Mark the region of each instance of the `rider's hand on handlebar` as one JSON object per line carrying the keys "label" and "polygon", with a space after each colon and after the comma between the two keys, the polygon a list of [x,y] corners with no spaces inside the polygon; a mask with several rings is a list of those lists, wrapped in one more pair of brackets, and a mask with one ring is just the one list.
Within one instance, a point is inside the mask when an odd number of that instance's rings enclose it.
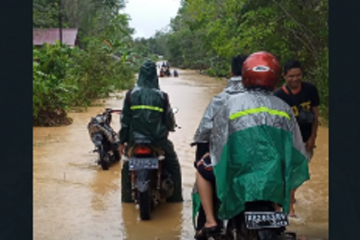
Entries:
{"label": "rider's hand on handlebar", "polygon": [[123,155],[125,155],[125,149],[126,145],[124,144],[120,144],[118,149],[120,154]]}
{"label": "rider's hand on handlebar", "polygon": [[[209,151],[208,153],[204,154],[202,158],[200,159],[202,160],[210,156],[210,155]],[[197,164],[198,167],[200,165],[200,161],[198,161]]]}

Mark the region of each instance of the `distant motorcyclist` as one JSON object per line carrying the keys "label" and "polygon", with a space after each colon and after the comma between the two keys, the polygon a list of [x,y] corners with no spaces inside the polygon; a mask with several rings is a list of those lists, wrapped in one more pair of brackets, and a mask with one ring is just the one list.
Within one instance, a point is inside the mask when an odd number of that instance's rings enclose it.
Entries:
{"label": "distant motorcyclist", "polygon": [[178,77],[178,73],[176,69],[174,69],[173,73],[174,77]]}
{"label": "distant motorcyclist", "polygon": [[[265,52],[258,52],[249,56],[243,65],[242,72],[244,91],[228,90],[228,96],[214,118],[210,140],[210,153],[205,155],[199,165],[204,165],[204,168],[198,168],[196,176],[197,185],[206,218],[206,222],[204,228],[198,232],[198,237],[216,235],[220,230],[213,210],[213,190],[211,183],[216,184],[216,194],[221,203],[218,215],[221,219],[229,219],[237,215],[245,209],[245,203],[259,200],[270,201],[283,206],[284,213],[288,213],[290,204],[290,191],[296,188],[310,178],[305,150],[298,124],[290,107],[272,93],[279,81],[281,71],[281,67],[278,61],[272,54]],[[212,167],[213,171],[203,171]]]}
{"label": "distant motorcyclist", "polygon": [[167,67],[166,66],[165,74],[167,77],[171,76],[170,69]]}
{"label": "distant motorcyclist", "polygon": [[[181,184],[181,171],[179,162],[172,143],[168,138],[169,131],[174,131],[175,125],[175,119],[169,102],[168,95],[159,89],[158,79],[156,69],[156,64],[149,60],[143,63],[140,70],[138,80],[136,86],[127,92],[124,102],[121,118],[120,143],[119,151],[124,154],[130,146],[132,146],[135,138],[140,138],[144,137],[150,139],[153,144],[165,151],[164,169],[170,174],[175,184],[173,196],[166,200],[169,202],[183,202]],[[122,170],[122,202],[132,202],[131,193],[131,185],[129,179],[129,175],[128,162],[124,162]],[[124,150],[126,146],[126,151]]]}
{"label": "distant motorcyclist", "polygon": [[160,77],[164,77],[165,75],[165,71],[163,67],[161,67],[160,72]]}

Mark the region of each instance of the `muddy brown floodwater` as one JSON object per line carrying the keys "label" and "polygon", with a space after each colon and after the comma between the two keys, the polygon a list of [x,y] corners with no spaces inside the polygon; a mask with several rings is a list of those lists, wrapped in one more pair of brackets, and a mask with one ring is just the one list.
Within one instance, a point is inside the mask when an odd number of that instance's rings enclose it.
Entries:
{"label": "muddy brown floodwater", "polygon": [[[109,171],[102,171],[95,163],[97,156],[90,152],[94,149],[86,128],[91,117],[103,111],[104,107],[90,107],[87,112],[70,114],[74,121],[72,125],[64,127],[40,128],[33,128],[34,145],[33,149],[34,163],[33,167],[34,175],[33,180],[34,206],[34,240],[96,240],[100,239],[109,240],[192,240],[194,234],[191,217],[192,206],[191,195],[195,171],[193,167],[194,151],[189,145],[207,104],[214,95],[221,91],[225,83],[205,76],[199,75],[193,71],[179,71],[180,78],[160,78],[160,85],[163,90],[169,93],[171,104],[180,110],[176,115],[177,123],[182,127],[170,136],[175,145],[182,167],[184,203],[180,204],[163,204],[155,209],[152,220],[148,222],[140,222],[138,218],[138,211],[133,204],[122,204],[120,200],[120,185],[121,163],[111,167]],[[295,230],[299,236],[304,236],[309,240],[328,239],[328,129],[320,127],[318,135],[317,146],[315,154],[310,165],[311,173],[311,179],[298,190],[296,208],[298,219],[292,220],[290,230]],[[115,97],[106,100],[105,107],[122,108],[122,100]],[[115,130],[119,130],[119,117],[115,114],[112,126]]]}

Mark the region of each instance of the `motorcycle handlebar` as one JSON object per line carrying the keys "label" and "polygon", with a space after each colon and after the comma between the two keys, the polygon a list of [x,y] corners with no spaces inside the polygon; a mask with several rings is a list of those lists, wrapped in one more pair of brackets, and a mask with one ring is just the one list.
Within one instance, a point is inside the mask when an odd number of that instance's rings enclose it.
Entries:
{"label": "motorcycle handlebar", "polygon": [[118,114],[122,113],[122,110],[111,110],[110,113],[120,113]]}
{"label": "motorcycle handlebar", "polygon": [[208,144],[208,142],[194,142],[190,143],[190,145],[191,147],[196,146],[200,144]]}
{"label": "motorcycle handlebar", "polygon": [[123,111],[119,109],[116,109],[106,108],[104,113],[108,113],[112,114],[113,113],[119,113],[119,114]]}

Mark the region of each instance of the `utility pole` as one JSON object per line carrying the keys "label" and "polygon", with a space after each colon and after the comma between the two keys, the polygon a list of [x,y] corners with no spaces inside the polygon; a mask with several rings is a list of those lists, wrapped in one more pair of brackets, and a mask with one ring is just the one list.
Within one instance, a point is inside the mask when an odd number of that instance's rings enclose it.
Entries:
{"label": "utility pole", "polygon": [[61,5],[61,0],[58,0],[59,10],[59,20],[58,18],[59,22],[59,31],[60,43],[62,46],[62,39],[63,41],[62,34],[62,18],[61,11],[62,13],[61,8],[62,10]]}

